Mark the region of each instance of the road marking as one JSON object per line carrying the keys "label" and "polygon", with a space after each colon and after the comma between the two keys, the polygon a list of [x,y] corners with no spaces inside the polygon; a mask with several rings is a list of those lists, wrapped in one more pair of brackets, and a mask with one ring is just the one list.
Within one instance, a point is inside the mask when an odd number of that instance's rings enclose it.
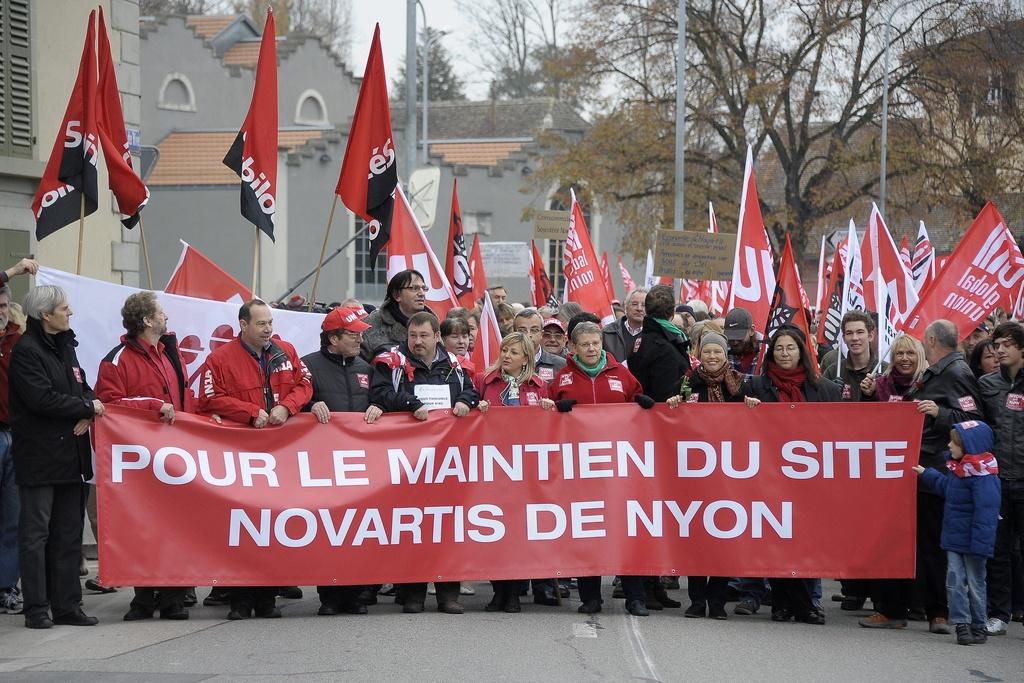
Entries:
{"label": "road marking", "polygon": [[588,622],[586,623],[573,623],[573,635],[578,638],[598,638],[597,629],[597,624]]}
{"label": "road marking", "polygon": [[660,675],[645,645],[642,634],[638,626],[640,619],[627,613],[625,616],[627,621],[628,626],[627,630],[630,642],[636,662],[642,673],[642,679],[649,681],[661,681]]}

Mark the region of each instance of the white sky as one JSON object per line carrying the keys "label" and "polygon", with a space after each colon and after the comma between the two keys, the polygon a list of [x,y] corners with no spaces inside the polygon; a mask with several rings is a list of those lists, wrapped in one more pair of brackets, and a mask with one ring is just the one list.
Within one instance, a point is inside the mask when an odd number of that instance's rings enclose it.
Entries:
{"label": "white sky", "polygon": [[[406,26],[406,0],[352,0],[353,30],[352,69],[357,76],[362,76],[375,23],[380,23],[382,48],[389,85],[397,75],[399,66],[405,54]],[[487,96],[488,83],[486,78],[474,78],[475,69],[469,61],[471,50],[469,46],[470,23],[459,10],[455,0],[421,0],[426,11],[428,26],[449,32],[442,41],[453,58],[453,65],[457,74],[465,83],[467,96],[471,99],[481,99]],[[423,13],[417,8],[417,31],[423,28]],[[397,93],[388,93],[393,97],[401,96]]]}

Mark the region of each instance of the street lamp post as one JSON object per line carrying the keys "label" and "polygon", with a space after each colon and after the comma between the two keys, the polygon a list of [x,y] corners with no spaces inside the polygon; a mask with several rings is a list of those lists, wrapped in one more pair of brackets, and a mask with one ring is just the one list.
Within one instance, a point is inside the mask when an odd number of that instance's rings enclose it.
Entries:
{"label": "street lamp post", "polygon": [[426,29],[426,20],[424,11],[424,30],[422,72],[422,146],[420,154],[420,162],[422,166],[426,166],[429,158],[428,147],[428,126],[429,118],[428,114],[429,106],[429,57],[430,51],[448,32],[440,31],[433,34],[428,33]]}
{"label": "street lamp post", "polygon": [[407,7],[406,46],[406,90],[405,94],[406,116],[404,137],[405,151],[405,181],[407,185],[416,166],[416,146],[417,141],[415,108],[417,95],[415,79],[416,67],[416,12],[417,0],[406,0]]}
{"label": "street lamp post", "polygon": [[675,182],[674,219],[673,229],[683,229],[684,213],[684,188],[685,170],[684,166],[685,144],[685,106],[686,84],[686,0],[678,0],[678,26],[676,82],[677,87],[676,98]]}
{"label": "street lamp post", "polygon": [[890,50],[891,46],[892,22],[895,15],[899,10],[910,4],[913,0],[905,0],[892,8],[887,17],[885,23],[883,66],[883,87],[881,113],[880,168],[879,191],[879,209],[882,215],[885,216],[886,205],[887,159],[888,111],[888,101],[890,74]]}

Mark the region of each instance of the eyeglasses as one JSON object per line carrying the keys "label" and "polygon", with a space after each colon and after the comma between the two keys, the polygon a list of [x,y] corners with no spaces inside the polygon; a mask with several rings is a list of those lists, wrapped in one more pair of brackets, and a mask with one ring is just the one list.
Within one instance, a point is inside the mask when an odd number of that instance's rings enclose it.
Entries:
{"label": "eyeglasses", "polygon": [[414,285],[412,286],[403,287],[400,289],[416,292],[427,292],[429,288],[424,285]]}
{"label": "eyeglasses", "polygon": [[550,332],[546,331],[542,333],[542,338],[549,339],[565,339],[565,334],[561,332]]}

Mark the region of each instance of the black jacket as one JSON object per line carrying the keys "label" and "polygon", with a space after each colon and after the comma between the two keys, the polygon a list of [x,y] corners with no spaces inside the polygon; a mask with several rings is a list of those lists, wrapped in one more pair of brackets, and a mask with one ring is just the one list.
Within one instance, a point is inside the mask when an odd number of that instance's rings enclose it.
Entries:
{"label": "black jacket", "polygon": [[301,358],[312,375],[313,393],[309,403],[304,407],[303,411],[309,411],[314,403],[323,401],[331,412],[363,412],[370,406],[370,383],[373,373],[372,367],[360,357],[346,358],[338,354],[333,354],[322,348],[321,350],[307,355]]}
{"label": "black jacket", "polygon": [[[415,412],[424,404],[415,394],[415,385],[449,385],[451,405],[461,401],[471,408],[476,407],[480,400],[469,372],[452,366],[449,354],[441,345],[437,344],[438,358],[429,367],[411,354],[407,345],[403,344],[388,354],[393,360],[400,354],[404,359],[404,365],[380,361],[381,355],[374,359],[374,373],[371,386],[371,403],[380,407],[386,412]],[[411,368],[412,378],[411,382],[406,368]]]}
{"label": "black jacket", "polygon": [[[692,393],[689,402],[693,403],[704,404],[709,403],[708,390],[708,386],[695,369],[688,378],[688,384]],[[727,387],[723,381],[722,387],[722,391],[724,402],[738,402],[744,399],[744,390],[746,383],[742,384],[736,394],[730,394]]]}
{"label": "black jacket", "polygon": [[977,381],[960,351],[954,351],[926,369],[920,380],[904,397],[905,401],[933,400],[938,406],[938,417],[925,415],[919,464],[924,467],[931,467],[945,472],[945,459],[943,454],[947,447],[953,425],[966,420],[983,420],[981,398]]}
{"label": "black jacket", "polygon": [[[779,402],[778,390],[767,375],[748,375],[742,386],[743,395],[756,398],[763,402]],[[816,386],[806,381],[803,388],[803,392],[807,402],[841,402],[841,390],[835,383],[820,377]]]}
{"label": "black jacket", "polygon": [[[820,366],[822,370],[822,376],[826,379],[835,383],[840,387],[843,401],[876,401],[875,396],[867,397],[863,396],[861,390],[861,383],[868,374],[875,372],[878,362],[878,358],[872,355],[867,366],[861,369],[855,369],[850,366],[848,357],[842,358],[840,373],[836,373],[836,355],[839,350],[834,350],[826,354],[824,361]],[[883,361],[876,374],[880,375],[888,368],[888,363]]]}
{"label": "black jacket", "polygon": [[998,462],[1000,478],[1008,480],[1024,480],[1024,372],[1019,372],[1012,383],[1005,369],[1001,368],[996,372],[985,375],[978,382],[986,420],[995,435],[993,452]]}
{"label": "black jacket", "polygon": [[645,394],[657,401],[665,401],[670,397],[679,394],[680,385],[683,377],[690,372],[691,366],[688,353],[689,343],[684,337],[671,334],[651,316],[646,316],[636,349],[629,358],[628,369],[640,383]]}
{"label": "black jacket", "polygon": [[628,332],[625,322],[627,317],[623,316],[620,320],[614,321],[602,328],[602,340],[603,348],[621,363],[625,363],[631,356],[637,339],[640,335],[634,336]]}
{"label": "black jacket", "polygon": [[30,318],[25,333],[13,350],[9,375],[10,408],[16,481],[20,486],[48,486],[79,483],[92,478],[91,451],[88,433],[78,436],[73,435],[73,428],[80,419],[94,417],[93,402],[95,396],[77,360],[75,334],[70,330],[53,335],[47,334],[39,321]]}

